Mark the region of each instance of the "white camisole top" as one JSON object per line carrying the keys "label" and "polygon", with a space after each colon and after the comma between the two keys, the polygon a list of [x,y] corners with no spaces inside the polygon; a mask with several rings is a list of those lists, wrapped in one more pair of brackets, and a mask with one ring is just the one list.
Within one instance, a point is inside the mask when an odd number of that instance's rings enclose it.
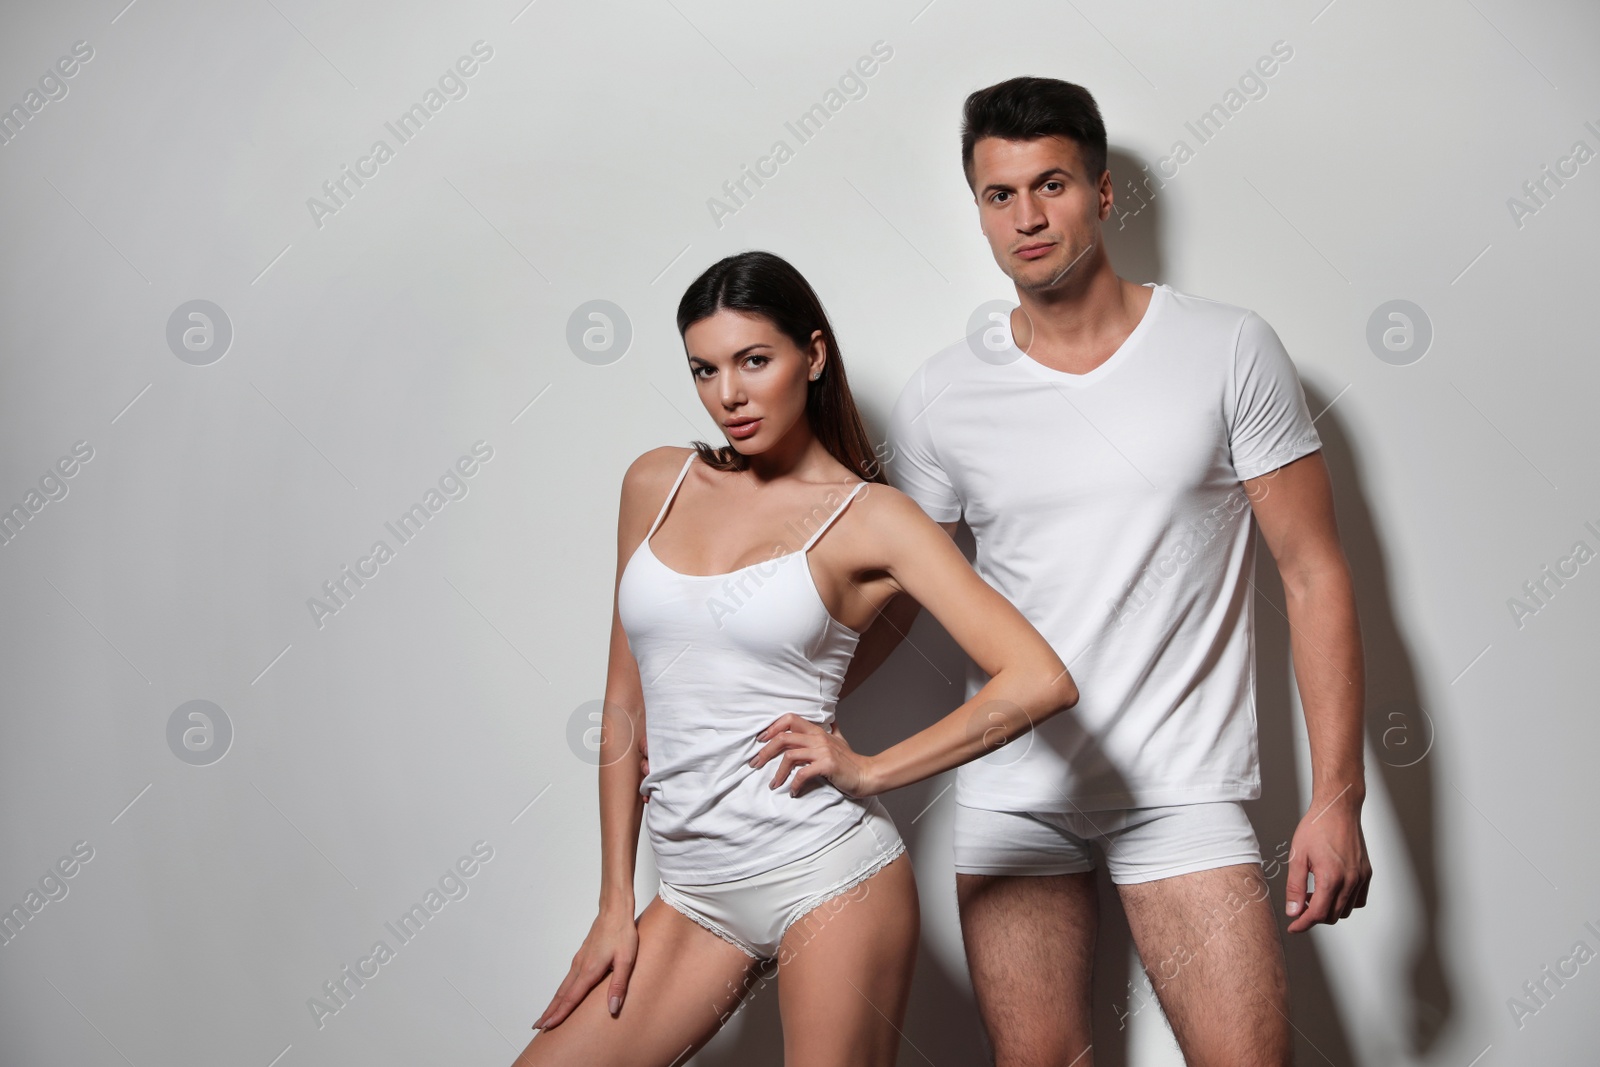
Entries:
{"label": "white camisole top", "polygon": [[[656,558],[650,545],[696,455],[691,451],[647,535],[625,565],[618,587],[618,613],[642,680],[650,770],[639,790],[649,798],[644,817],[660,877],[667,882],[690,885],[722,882],[761,873],[811,853],[855,826],[866,814],[870,800],[850,798],[825,780],[813,780],[800,796],[790,796],[788,783],[769,789],[782,757],[754,769],[748,762],[762,748],[755,735],[782,714],[792,712],[832,729],[837,696],[860,635],[831,617],[808,568],[807,552],[868,482],[861,482],[819,523],[802,548],[722,575],[688,575],[673,570]],[[801,529],[816,522],[815,514],[806,517]]]}

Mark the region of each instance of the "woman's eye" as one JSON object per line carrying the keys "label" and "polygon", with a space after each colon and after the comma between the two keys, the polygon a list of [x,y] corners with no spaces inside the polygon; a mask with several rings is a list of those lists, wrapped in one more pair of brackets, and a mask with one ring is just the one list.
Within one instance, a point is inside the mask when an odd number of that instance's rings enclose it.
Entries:
{"label": "woman's eye", "polygon": [[770,357],[757,355],[749,357],[749,361],[761,361],[758,363],[753,363],[753,366],[758,368],[766,363],[770,361]]}
{"label": "woman's eye", "polygon": [[713,368],[702,366],[698,366],[692,369],[692,376],[696,378],[703,378],[702,372],[712,370]]}

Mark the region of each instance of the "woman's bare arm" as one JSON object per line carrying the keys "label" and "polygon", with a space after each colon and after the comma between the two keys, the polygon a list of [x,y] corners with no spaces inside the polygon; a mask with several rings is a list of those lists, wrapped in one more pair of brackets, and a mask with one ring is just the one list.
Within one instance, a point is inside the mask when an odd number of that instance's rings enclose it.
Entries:
{"label": "woman's bare arm", "polygon": [[617,591],[623,570],[642,540],[682,460],[682,448],[654,448],[636,459],[624,475],[618,521],[618,545],[607,675],[603,705],[599,777],[602,867],[600,907],[626,909],[631,917],[635,907],[633,886],[644,801],[639,792],[642,780],[641,753],[645,730],[645,710],[640,673],[619,618]]}
{"label": "woman's bare arm", "polygon": [[618,524],[618,554],[606,688],[602,708],[599,779],[602,874],[598,915],[556,993],[534,1026],[541,1029],[559,1025],[602,979],[611,974],[607,1002],[613,1016],[620,1010],[637,956],[638,943],[633,886],[638,840],[644,802],[640,794],[645,715],[641,678],[617,610],[616,590],[626,563],[641,542],[683,459],[683,449],[659,448],[636,459],[624,476]]}
{"label": "woman's bare arm", "polygon": [[[908,635],[921,607],[911,596],[902,593],[896,596],[880,610],[859,640],[839,693],[841,699],[847,696],[877,670]],[[953,539],[958,521],[938,523]]]}
{"label": "woman's bare arm", "polygon": [[773,786],[789,781],[791,793],[799,793],[809,778],[824,777],[853,797],[882,793],[928,777],[984,755],[1077,703],[1078,689],[1058,654],[1018,610],[978,575],[949,536],[908,497],[890,487],[872,487],[865,536],[851,540],[864,546],[853,570],[886,572],[896,587],[928,610],[990,679],[971,699],[936,723],[873,757],[853,753],[840,735],[792,713],[779,717],[757,736],[766,743],[752,763],[758,767],[782,753]]}

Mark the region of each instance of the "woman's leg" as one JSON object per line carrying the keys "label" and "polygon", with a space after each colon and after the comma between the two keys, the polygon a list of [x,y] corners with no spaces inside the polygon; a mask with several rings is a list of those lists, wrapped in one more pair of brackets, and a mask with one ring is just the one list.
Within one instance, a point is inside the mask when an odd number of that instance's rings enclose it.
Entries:
{"label": "woman's leg", "polygon": [[903,853],[853,888],[821,904],[791,926],[783,938],[779,956],[779,1000],[783,1026],[786,1067],[893,1067],[900,1042],[920,929],[919,901],[909,855]]}
{"label": "woman's leg", "polygon": [[614,1018],[606,1006],[609,976],[603,977],[562,1023],[536,1035],[512,1067],[665,1067],[680,1064],[714,1035],[745,994],[747,976],[758,962],[734,945],[697,924],[655,896],[638,918],[639,952],[620,1011]]}

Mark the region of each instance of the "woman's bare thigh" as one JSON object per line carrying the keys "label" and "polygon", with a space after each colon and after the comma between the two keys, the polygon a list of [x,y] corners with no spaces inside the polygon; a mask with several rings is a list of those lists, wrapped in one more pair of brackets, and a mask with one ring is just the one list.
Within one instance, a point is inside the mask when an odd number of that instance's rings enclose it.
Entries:
{"label": "woman's bare thigh", "polygon": [[779,1000],[783,1026],[786,1067],[891,1067],[895,1062],[908,999],[920,928],[919,904],[909,854],[902,854],[852,889],[825,902],[792,925],[784,935],[779,954]]}
{"label": "woman's bare thigh", "polygon": [[604,976],[562,1023],[536,1035],[512,1067],[670,1067],[707,1042],[736,1008],[747,987],[746,976],[758,963],[733,945],[688,919],[656,896],[638,917],[639,952],[619,1014],[613,1018],[606,1004],[610,975]]}

